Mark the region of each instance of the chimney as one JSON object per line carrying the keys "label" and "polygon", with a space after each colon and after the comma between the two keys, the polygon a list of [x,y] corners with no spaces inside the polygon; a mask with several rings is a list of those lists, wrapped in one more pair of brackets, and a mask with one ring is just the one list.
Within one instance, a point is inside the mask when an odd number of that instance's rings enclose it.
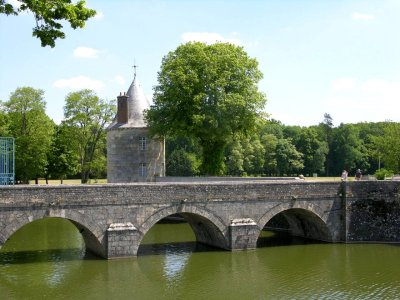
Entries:
{"label": "chimney", "polygon": [[117,122],[123,124],[127,123],[128,121],[128,97],[125,92],[124,92],[123,96],[120,92],[120,96],[117,97],[117,102],[118,100],[117,107]]}

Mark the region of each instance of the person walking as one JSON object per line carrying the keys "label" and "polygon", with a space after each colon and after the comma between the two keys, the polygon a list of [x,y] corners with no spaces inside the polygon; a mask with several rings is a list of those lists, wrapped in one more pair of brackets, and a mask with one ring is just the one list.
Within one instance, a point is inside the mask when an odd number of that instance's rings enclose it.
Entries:
{"label": "person walking", "polygon": [[348,176],[348,172],[345,170],[344,169],[341,175],[341,181],[347,181]]}
{"label": "person walking", "polygon": [[357,181],[361,180],[362,176],[362,173],[360,169],[357,169],[355,176],[355,180],[357,180]]}

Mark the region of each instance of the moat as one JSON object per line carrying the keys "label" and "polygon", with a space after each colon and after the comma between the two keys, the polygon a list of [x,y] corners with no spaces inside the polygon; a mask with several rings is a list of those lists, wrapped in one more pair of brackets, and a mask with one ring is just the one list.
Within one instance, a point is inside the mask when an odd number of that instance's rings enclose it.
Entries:
{"label": "moat", "polygon": [[208,299],[396,299],[400,293],[400,247],[393,244],[336,244],[316,242],[292,237],[284,233],[263,231],[258,240],[256,250],[230,252],[197,244],[193,232],[188,224],[156,224],[145,236],[136,258],[113,260],[104,260],[86,253],[81,233],[67,220],[58,218],[47,218],[29,224],[18,231],[0,250],[0,299]]}

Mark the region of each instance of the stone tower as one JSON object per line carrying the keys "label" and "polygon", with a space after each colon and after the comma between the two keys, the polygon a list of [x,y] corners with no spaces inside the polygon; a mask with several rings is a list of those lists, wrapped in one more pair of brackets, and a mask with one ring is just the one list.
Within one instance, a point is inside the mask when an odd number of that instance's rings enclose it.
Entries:
{"label": "stone tower", "polygon": [[113,122],[107,129],[107,177],[108,183],[117,183],[140,182],[153,181],[155,176],[165,176],[165,144],[163,139],[150,138],[148,134],[148,129],[144,117],[144,110],[148,109],[150,105],[143,92],[137,80],[135,71],[134,79],[127,92],[117,97],[118,101],[117,106],[117,114]]}

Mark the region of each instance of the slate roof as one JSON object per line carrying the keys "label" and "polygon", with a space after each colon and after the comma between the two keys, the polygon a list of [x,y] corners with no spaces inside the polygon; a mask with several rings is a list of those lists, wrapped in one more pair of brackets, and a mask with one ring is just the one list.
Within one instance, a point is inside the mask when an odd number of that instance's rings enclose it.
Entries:
{"label": "slate roof", "polygon": [[115,119],[109,128],[116,128],[114,127],[123,128],[139,128],[148,127],[144,119],[143,111],[150,108],[150,104],[142,89],[140,84],[137,79],[135,74],[134,78],[126,94],[128,97],[128,122],[124,124],[118,124]]}

